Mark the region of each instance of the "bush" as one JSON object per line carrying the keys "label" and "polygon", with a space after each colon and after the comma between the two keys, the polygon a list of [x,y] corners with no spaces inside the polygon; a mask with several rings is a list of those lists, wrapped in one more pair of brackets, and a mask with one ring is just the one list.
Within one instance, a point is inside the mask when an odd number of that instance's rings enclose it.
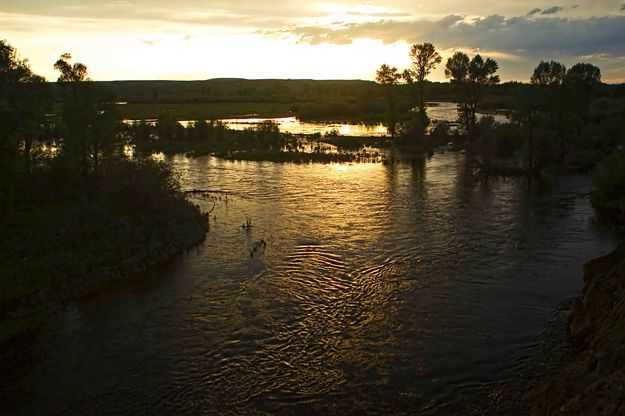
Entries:
{"label": "bush", "polygon": [[596,208],[605,213],[621,220],[625,220],[625,153],[621,151],[613,154],[604,160],[599,169],[594,179],[594,189],[591,195],[591,201]]}
{"label": "bush", "polygon": [[43,194],[20,200],[20,204],[6,222],[0,224],[0,310],[5,312],[0,326],[0,343],[4,336],[13,336],[19,328],[26,329],[33,323],[38,311],[52,307],[60,300],[83,296],[99,289],[109,282],[144,270],[151,265],[164,260],[202,241],[208,228],[207,218],[198,208],[187,200],[173,171],[167,164],[150,160],[109,159],[102,166],[102,177],[85,179],[67,193],[57,191],[65,176],[65,184],[77,179],[60,164],[51,164],[33,176],[33,184],[29,189]]}

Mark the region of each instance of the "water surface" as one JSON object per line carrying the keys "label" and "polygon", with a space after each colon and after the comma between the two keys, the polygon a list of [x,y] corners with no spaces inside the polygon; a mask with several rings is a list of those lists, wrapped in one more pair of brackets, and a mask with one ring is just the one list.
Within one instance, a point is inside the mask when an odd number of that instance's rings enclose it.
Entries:
{"label": "water surface", "polygon": [[[526,367],[528,352],[558,303],[576,294],[582,286],[581,264],[607,252],[617,244],[614,235],[596,225],[594,214],[584,193],[590,188],[587,177],[551,178],[543,189],[529,188],[524,181],[499,181],[489,184],[476,183],[468,176],[464,155],[446,154],[399,164],[307,165],[231,162],[209,157],[172,159],[187,188],[211,189],[213,196],[194,199],[205,209],[215,208],[206,241],[198,249],[94,298],[70,304],[31,340],[1,352],[0,400],[9,414],[365,414],[466,414],[481,406],[498,384],[514,378]],[[256,241],[266,241],[265,253],[253,252]],[[253,228],[240,227],[250,217]]]}

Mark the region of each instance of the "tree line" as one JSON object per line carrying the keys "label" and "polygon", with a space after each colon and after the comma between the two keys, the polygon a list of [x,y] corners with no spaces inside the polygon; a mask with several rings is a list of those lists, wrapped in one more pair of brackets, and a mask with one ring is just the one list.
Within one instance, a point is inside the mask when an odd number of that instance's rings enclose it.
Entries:
{"label": "tree line", "polygon": [[[450,81],[458,108],[457,133],[471,139],[482,162],[487,164],[494,156],[510,156],[511,150],[521,150],[528,173],[534,174],[553,161],[561,160],[569,154],[585,126],[589,125],[591,104],[601,83],[601,70],[590,63],[578,63],[567,69],[564,65],[556,61],[541,61],[531,75],[530,84],[515,85],[509,113],[510,126],[501,127],[498,134],[507,136],[495,144],[485,136],[493,136],[492,119],[478,124],[477,113],[480,105],[492,87],[500,83],[498,62],[491,58],[485,58],[478,54],[472,57],[463,52],[457,51],[445,63],[445,75]],[[387,100],[387,125],[390,136],[394,139],[399,131],[404,138],[423,139],[429,129],[436,137],[446,127],[439,125],[433,131],[431,121],[427,114],[427,77],[442,61],[442,57],[431,43],[414,44],[410,50],[411,67],[401,72],[396,68],[383,63],[376,72],[376,82],[381,85]],[[398,115],[395,102],[396,87],[402,83],[412,90],[413,108],[409,115]],[[485,125],[490,123],[490,132],[485,132]],[[397,119],[409,120],[399,124]],[[443,131],[442,136],[450,134]]]}

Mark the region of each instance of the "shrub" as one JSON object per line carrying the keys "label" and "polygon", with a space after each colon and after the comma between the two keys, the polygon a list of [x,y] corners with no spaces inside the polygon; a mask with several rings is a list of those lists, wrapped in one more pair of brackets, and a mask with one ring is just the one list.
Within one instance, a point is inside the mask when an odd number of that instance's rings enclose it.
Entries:
{"label": "shrub", "polygon": [[594,189],[591,195],[591,200],[594,206],[607,214],[616,216],[621,220],[625,219],[625,155],[622,151],[613,154],[604,160],[599,169],[594,179]]}

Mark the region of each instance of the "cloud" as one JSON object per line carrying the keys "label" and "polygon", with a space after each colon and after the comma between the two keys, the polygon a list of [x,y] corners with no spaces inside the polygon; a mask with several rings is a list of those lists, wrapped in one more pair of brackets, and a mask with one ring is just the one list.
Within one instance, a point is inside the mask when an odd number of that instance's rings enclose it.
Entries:
{"label": "cloud", "polygon": [[334,44],[346,44],[360,38],[378,39],[388,44],[403,40],[409,43],[428,41],[435,43],[437,47],[445,49],[454,48],[480,49],[522,54],[529,53],[542,56],[552,56],[560,54],[583,55],[602,53],[625,57],[625,16],[608,16],[583,19],[550,18],[532,19],[525,17],[506,17],[493,15],[468,21],[461,16],[451,15],[437,20],[400,21],[384,20],[359,24],[348,24],[337,30],[321,27],[308,26],[269,31],[264,31],[264,35],[294,35],[302,42],[313,44],[327,43]]}
{"label": "cloud", "polygon": [[541,14],[542,15],[547,15],[556,14],[563,10],[563,8],[559,6],[556,6],[549,8],[542,11]]}
{"label": "cloud", "polygon": [[345,13],[352,16],[377,17],[391,18],[396,17],[408,17],[412,14],[405,12],[378,12],[380,11],[372,12],[353,11],[349,11]]}
{"label": "cloud", "polygon": [[620,8],[621,11],[625,11],[625,3],[623,3]]}
{"label": "cloud", "polygon": [[539,8],[536,8],[532,10],[527,14],[527,17],[531,17],[535,15],[536,14],[540,13],[543,10]]}

